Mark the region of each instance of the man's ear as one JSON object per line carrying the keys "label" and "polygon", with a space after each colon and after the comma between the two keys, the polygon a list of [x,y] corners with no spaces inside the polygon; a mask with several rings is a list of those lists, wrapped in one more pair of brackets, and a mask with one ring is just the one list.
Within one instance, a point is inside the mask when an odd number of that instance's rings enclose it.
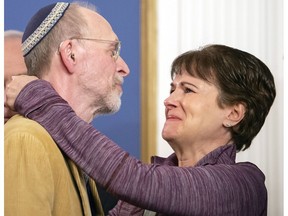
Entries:
{"label": "man's ear", "polygon": [[241,103],[234,105],[230,107],[229,112],[227,116],[227,117],[223,123],[224,126],[227,127],[231,127],[236,125],[237,124],[244,118],[246,109],[245,105]]}
{"label": "man's ear", "polygon": [[71,40],[66,40],[62,42],[61,43],[58,50],[60,56],[62,61],[66,68],[67,68],[68,72],[73,73],[75,65],[76,65],[76,57],[74,51],[73,53],[74,47],[74,45]]}

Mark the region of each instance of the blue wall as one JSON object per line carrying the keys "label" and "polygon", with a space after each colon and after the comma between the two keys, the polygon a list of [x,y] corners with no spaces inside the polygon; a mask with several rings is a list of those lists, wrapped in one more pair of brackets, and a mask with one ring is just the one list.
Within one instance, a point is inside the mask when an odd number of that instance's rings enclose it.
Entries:
{"label": "blue wall", "polygon": [[[96,0],[94,1],[90,0],[90,2],[96,5],[98,11],[102,15],[109,21],[114,31],[122,42],[121,56],[130,67],[130,74],[125,80],[123,89],[124,93],[122,97],[122,105],[120,111],[116,114],[97,117],[93,122],[94,126],[105,134],[127,151],[136,157],[140,159],[140,0]],[[57,1],[39,0],[4,0],[4,18],[5,30],[14,29],[24,31],[26,24],[35,12],[40,8]]]}

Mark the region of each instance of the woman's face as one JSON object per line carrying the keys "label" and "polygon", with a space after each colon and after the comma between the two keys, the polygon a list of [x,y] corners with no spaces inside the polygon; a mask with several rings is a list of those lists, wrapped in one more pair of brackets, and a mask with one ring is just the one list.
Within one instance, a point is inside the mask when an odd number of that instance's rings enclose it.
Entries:
{"label": "woman's face", "polygon": [[217,103],[218,90],[215,85],[191,76],[184,70],[181,75],[176,75],[171,84],[170,96],[164,101],[166,120],[162,132],[162,137],[171,144],[182,145],[181,146],[199,144],[212,144],[224,142],[224,135],[227,142],[227,130],[223,125],[225,119],[229,112],[229,110],[225,108],[220,108]]}

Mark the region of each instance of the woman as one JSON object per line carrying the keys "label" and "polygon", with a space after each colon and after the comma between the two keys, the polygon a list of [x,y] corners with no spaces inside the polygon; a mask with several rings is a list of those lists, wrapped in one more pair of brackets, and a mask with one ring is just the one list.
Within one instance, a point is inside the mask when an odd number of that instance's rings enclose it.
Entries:
{"label": "woman", "polygon": [[[164,102],[166,119],[162,132],[162,136],[176,152],[167,158],[153,157],[151,166],[144,164],[131,156],[94,128],[77,117],[70,107],[53,89],[48,82],[37,80],[29,83],[20,93],[15,102],[15,109],[22,114],[37,121],[46,128],[64,152],[90,176],[121,200],[114,209],[110,211],[110,215],[242,215],[267,215],[267,191],[264,183],[265,177],[259,168],[250,162],[235,163],[236,152],[247,149],[263,125],[274,100],[276,94],[273,76],[267,66],[254,56],[246,52],[223,45],[210,45],[198,50],[186,52],[175,59],[172,65],[171,75],[172,79],[170,95]],[[14,83],[9,86],[18,85],[14,78]]]}

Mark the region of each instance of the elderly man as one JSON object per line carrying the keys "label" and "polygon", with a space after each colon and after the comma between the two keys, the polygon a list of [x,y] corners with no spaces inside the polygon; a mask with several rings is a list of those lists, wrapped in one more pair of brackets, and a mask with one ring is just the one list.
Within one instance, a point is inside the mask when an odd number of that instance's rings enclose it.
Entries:
{"label": "elderly man", "polygon": [[[96,115],[115,112],[119,110],[121,103],[122,86],[124,79],[129,73],[129,69],[124,60],[119,56],[120,48],[120,42],[109,23],[93,9],[74,3],[57,2],[41,9],[32,17],[25,30],[22,41],[22,50],[29,75],[34,75],[41,79],[49,81],[51,85],[69,104],[78,115],[86,122],[91,122]],[[70,160],[60,150],[49,134],[40,124],[20,116],[16,114],[5,126],[5,215],[47,215],[60,216],[67,215],[71,216],[88,215],[103,215],[103,211],[94,182],[90,179]],[[89,202],[86,186],[86,182],[89,182],[89,191],[95,199]]]}

